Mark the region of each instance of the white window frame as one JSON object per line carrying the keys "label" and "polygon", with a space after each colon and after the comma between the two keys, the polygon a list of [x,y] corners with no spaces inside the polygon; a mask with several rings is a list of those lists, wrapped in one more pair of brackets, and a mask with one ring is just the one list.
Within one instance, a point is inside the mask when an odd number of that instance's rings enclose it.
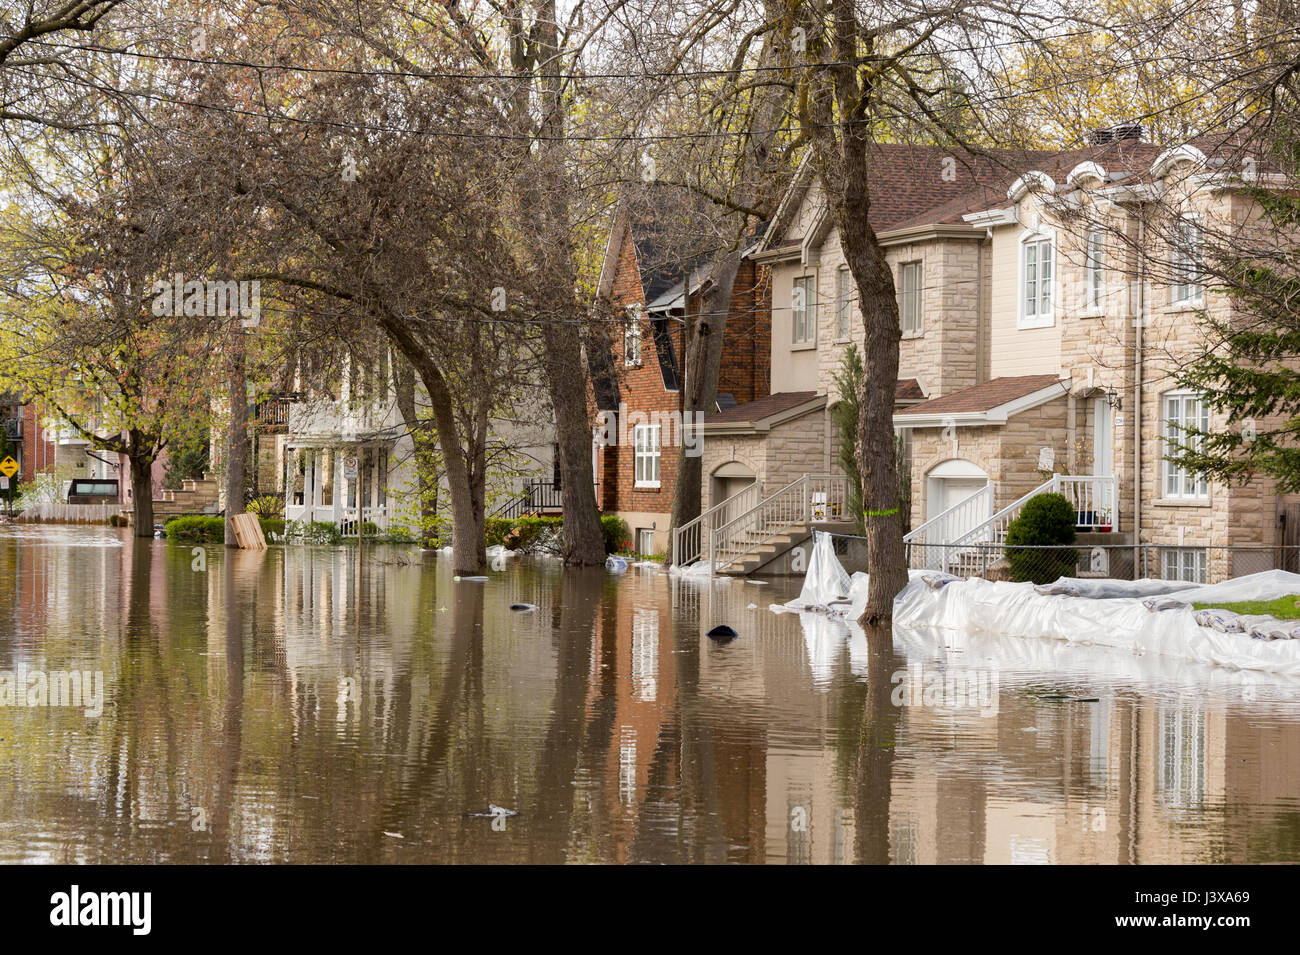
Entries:
{"label": "white window frame", "polygon": [[637,424],[633,430],[634,454],[634,488],[661,488],[660,463],[661,465],[660,424]]}
{"label": "white window frame", "polygon": [[850,339],[852,322],[852,293],[853,289],[850,271],[847,266],[841,266],[836,272],[836,317],[835,340],[840,341],[846,341]]}
{"label": "white window frame", "polygon": [[1184,217],[1174,222],[1170,252],[1171,268],[1170,301],[1171,306],[1198,307],[1204,303],[1204,232],[1201,224],[1196,217]]}
{"label": "white window frame", "polygon": [[[1038,229],[1026,231],[1020,239],[1019,258],[1019,279],[1017,288],[1018,308],[1018,329],[1048,328],[1055,325],[1056,293],[1056,235],[1054,231]],[[1048,264],[1046,288],[1044,292],[1042,265],[1044,260]],[[1033,281],[1033,311],[1030,310],[1030,285]],[[1041,259],[1044,248],[1048,254],[1046,260]]]}
{"label": "white window frame", "polygon": [[[797,346],[811,346],[816,344],[817,318],[817,286],[815,274],[795,277],[792,289],[791,304],[792,326],[792,345]],[[801,297],[800,289],[804,290]]]}
{"label": "white window frame", "polygon": [[1088,236],[1086,254],[1086,288],[1087,300],[1086,311],[1092,314],[1101,314],[1104,309],[1105,269],[1105,231],[1099,228],[1090,230]]}
{"label": "white window frame", "polygon": [[[923,331],[923,260],[916,260],[902,263],[899,270],[898,301],[900,323],[902,335],[920,335]],[[909,275],[912,281],[909,289]]]}
{"label": "white window frame", "polygon": [[1186,547],[1165,547],[1161,551],[1162,565],[1162,579],[1203,584],[1207,582],[1208,564],[1206,548]]}
{"label": "white window frame", "polygon": [[[1167,445],[1181,443],[1188,423],[1190,408],[1198,419],[1192,424],[1201,431],[1209,431],[1209,407],[1203,396],[1191,390],[1180,389],[1164,393],[1161,397],[1160,412],[1161,434]],[[1206,474],[1193,474],[1186,469],[1175,465],[1169,458],[1164,457],[1161,478],[1161,499],[1177,501],[1205,501],[1209,499],[1209,484]]]}
{"label": "white window frame", "polygon": [[642,342],[641,313],[639,307],[628,308],[628,317],[625,325],[623,343],[625,366],[630,367],[639,367],[642,363]]}

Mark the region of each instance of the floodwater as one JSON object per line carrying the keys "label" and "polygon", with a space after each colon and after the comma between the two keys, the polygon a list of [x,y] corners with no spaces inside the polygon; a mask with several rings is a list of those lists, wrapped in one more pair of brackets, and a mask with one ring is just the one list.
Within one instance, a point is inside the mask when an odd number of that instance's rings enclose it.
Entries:
{"label": "floodwater", "polygon": [[[445,559],[407,549],[275,547],[262,554],[207,549],[131,539],[109,528],[0,527],[0,862],[632,862],[1155,863],[1300,861],[1300,683],[1060,643],[910,632],[871,636],[819,616],[769,613],[768,604],[795,596],[798,581],[694,583],[647,570],[563,572],[551,561],[513,560],[484,583],[454,582]],[[103,703],[42,705],[33,674],[52,687],[70,671],[103,675]],[[740,635],[725,646],[703,636],[716,623],[729,623]]]}

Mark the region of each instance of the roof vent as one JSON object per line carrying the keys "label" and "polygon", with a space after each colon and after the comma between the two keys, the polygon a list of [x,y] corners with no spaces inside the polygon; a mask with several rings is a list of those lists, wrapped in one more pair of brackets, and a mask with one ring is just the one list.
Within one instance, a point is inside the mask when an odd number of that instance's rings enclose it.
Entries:
{"label": "roof vent", "polygon": [[1141,124],[1120,124],[1106,128],[1095,129],[1092,134],[1092,144],[1098,145],[1106,144],[1118,141],[1142,141],[1144,129]]}

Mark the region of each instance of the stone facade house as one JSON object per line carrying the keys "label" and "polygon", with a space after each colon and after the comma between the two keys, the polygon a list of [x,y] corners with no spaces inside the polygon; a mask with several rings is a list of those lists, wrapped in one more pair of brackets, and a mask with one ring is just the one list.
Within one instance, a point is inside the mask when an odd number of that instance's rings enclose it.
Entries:
{"label": "stone facade house", "polygon": [[[1053,489],[1073,499],[1081,530],[1104,542],[1147,545],[1146,574],[1209,581],[1274,566],[1283,514],[1291,503],[1262,479],[1229,489],[1177,468],[1167,460],[1167,438],[1185,426],[1222,427],[1200,396],[1181,391],[1170,378],[1175,366],[1203,344],[1200,315],[1230,315],[1233,305],[1203,278],[1204,235],[1249,227],[1257,212],[1237,185],[1247,174],[1268,182],[1263,163],[1229,135],[1166,147],[1144,142],[1136,126],[1099,131],[1093,144],[1076,150],[971,157],[928,146],[878,145],[872,153],[872,223],[894,274],[902,326],[896,419],[911,485],[910,535],[914,564],[924,565],[926,548],[961,541],[997,542],[1025,496]],[[862,316],[821,186],[806,164],[796,176],[753,258],[771,270],[772,395],[749,407],[730,408],[710,418],[705,429],[706,508],[723,507],[741,468],[753,473],[763,503],[777,492],[834,501],[842,481],[830,413],[838,399],[833,378],[849,343],[863,340]],[[743,531],[750,537],[802,530],[826,517],[805,504],[803,525],[773,502]],[[810,476],[807,488],[790,487],[803,473]],[[729,532],[735,528],[735,507],[728,507]]]}

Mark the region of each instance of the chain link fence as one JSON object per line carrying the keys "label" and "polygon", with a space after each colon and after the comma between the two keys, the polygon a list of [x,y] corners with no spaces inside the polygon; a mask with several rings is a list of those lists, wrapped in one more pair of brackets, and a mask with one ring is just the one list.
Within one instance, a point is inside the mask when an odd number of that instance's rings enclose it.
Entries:
{"label": "chain link fence", "polygon": [[[1261,545],[1215,546],[1080,543],[1062,546],[1008,546],[1001,543],[969,543],[958,545],[906,544],[909,568],[939,571],[962,577],[980,577],[991,580],[1027,581],[1045,585],[1063,577],[1131,580],[1149,578],[1214,584],[1224,580],[1275,569],[1300,573],[1300,546],[1265,546]],[[859,537],[833,534],[836,554],[847,571],[866,570],[866,541]]]}

